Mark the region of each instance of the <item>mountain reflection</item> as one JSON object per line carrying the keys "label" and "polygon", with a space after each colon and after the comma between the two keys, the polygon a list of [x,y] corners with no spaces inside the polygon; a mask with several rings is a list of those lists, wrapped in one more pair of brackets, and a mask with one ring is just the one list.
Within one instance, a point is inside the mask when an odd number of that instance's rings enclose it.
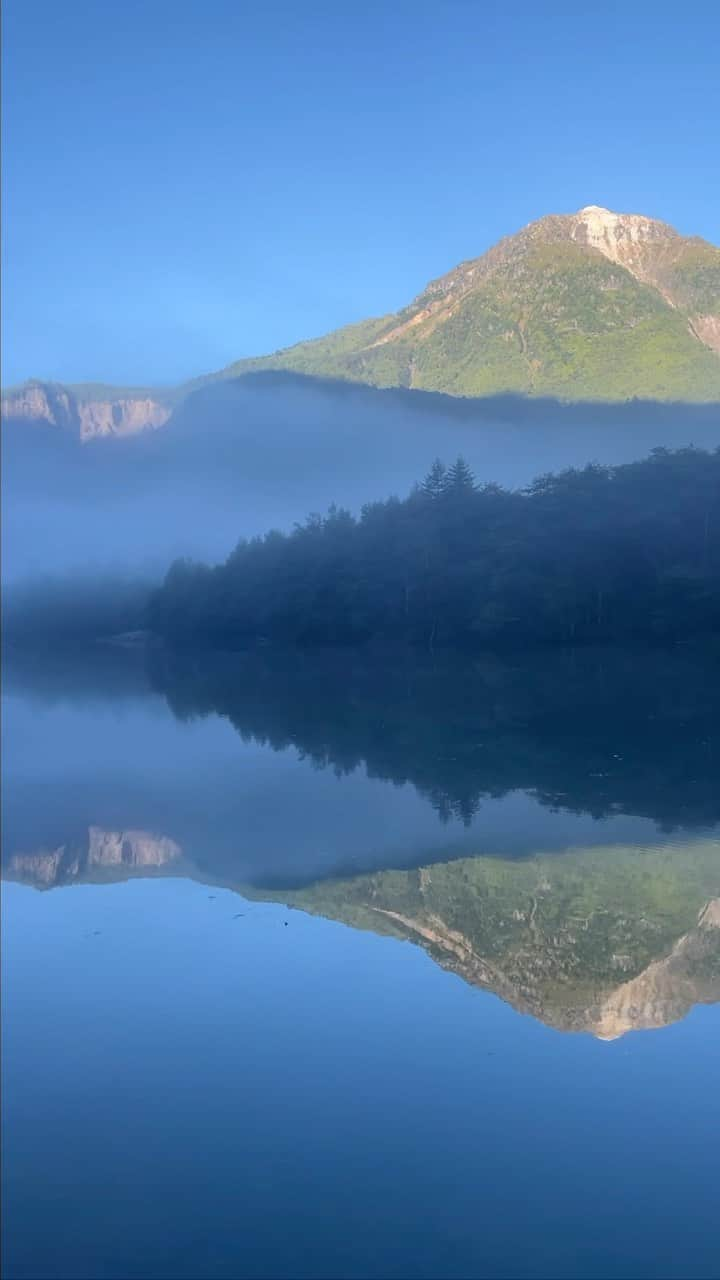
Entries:
{"label": "mountain reflection", "polygon": [[[560,1031],[587,1031],[602,1039],[613,1039],[629,1031],[662,1027],[683,1017],[696,1004],[720,1001],[720,840],[712,839],[684,844],[641,848],[602,847],[519,860],[476,857],[400,871],[393,870],[341,879],[329,879],[290,890],[249,886],[216,874],[211,883],[237,890],[247,898],[274,901],[357,928],[410,941],[422,947],[438,965]],[[141,831],[106,831],[91,826],[85,839],[46,850],[13,853],[5,862],[5,876],[45,889],[70,883],[119,881],[136,875],[179,874],[208,881],[207,870],[193,866],[172,839]]]}
{"label": "mountain reflection", "polygon": [[720,1001],[720,786],[720,676],[714,654],[694,651],[537,653],[532,656],[398,659],[355,652],[180,654],[152,648],[127,654],[109,645],[79,659],[13,653],[6,674],[17,750],[4,779],[3,875],[40,888],[150,876],[184,876],[422,946],[437,964],[555,1028],[608,1038],[673,1022],[698,1003]]}
{"label": "mountain reflection", "polygon": [[628,1031],[661,1027],[682,1017],[696,1004],[720,1001],[720,841],[714,840],[675,848],[599,849],[513,862],[481,858],[319,884],[294,892],[287,900],[291,905],[419,944],[441,965],[475,986],[492,991],[517,1009],[563,1031],[585,1031],[610,1040]]}

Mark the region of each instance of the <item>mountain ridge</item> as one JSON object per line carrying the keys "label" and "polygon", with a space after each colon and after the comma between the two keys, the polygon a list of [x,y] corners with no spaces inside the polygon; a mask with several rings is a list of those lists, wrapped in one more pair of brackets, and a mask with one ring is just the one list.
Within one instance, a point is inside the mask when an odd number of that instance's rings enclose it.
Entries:
{"label": "mountain ridge", "polygon": [[3,394],[3,416],[44,421],[73,430],[83,439],[107,435],[124,435],[164,425],[176,405],[202,386],[260,371],[283,371],[385,387],[402,387],[463,397],[514,393],[529,397],[554,396],[567,401],[630,399],[720,401],[720,249],[699,237],[682,235],[667,223],[639,214],[618,214],[595,204],[571,214],[548,214],[500,240],[484,254],[465,261],[430,282],[400,311],[355,323],[263,356],[249,357],[165,391],[31,380]]}
{"label": "mountain ridge", "polygon": [[616,214],[593,205],[571,215],[548,215],[498,242],[479,258],[468,260],[428,284],[407,307],[391,316],[348,326],[309,343],[300,343],[267,357],[236,362],[223,372],[228,377],[263,368],[290,368],[300,372],[342,376],[382,386],[401,385],[465,396],[513,392],[559,396],[565,399],[716,399],[720,388],[720,250],[697,237],[684,237],[667,224],[639,215]]}

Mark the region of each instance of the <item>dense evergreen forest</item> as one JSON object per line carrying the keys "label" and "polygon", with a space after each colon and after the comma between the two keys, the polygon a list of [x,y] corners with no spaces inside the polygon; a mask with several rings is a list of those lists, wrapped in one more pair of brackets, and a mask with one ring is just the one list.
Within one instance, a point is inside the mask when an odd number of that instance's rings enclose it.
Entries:
{"label": "dense evergreen forest", "polygon": [[657,449],[646,460],[617,466],[592,465],[540,477],[526,489],[512,491],[477,481],[462,457],[448,468],[440,460],[405,500],[394,497],[364,506],[359,517],[333,506],[325,516],[313,515],[287,535],[276,530],[239,544],[224,564],[215,567],[184,561],[175,562],[149,604],[149,624],[154,631],[175,642],[239,645],[251,642],[344,644],[378,640],[422,646],[433,652],[439,646],[668,640],[720,631],[720,452],[686,448],[674,451]]}

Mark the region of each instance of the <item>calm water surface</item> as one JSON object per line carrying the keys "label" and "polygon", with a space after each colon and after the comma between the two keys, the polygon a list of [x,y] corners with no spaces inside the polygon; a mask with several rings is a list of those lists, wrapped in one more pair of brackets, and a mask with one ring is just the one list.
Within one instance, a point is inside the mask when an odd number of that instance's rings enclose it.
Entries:
{"label": "calm water surface", "polygon": [[716,662],[699,654],[578,655],[411,665],[347,656],[184,658],[103,651],[72,658],[10,661],[4,700],[3,967],[4,1274],[10,1277],[713,1277],[718,1275],[717,1231],[720,1032],[720,692]]}

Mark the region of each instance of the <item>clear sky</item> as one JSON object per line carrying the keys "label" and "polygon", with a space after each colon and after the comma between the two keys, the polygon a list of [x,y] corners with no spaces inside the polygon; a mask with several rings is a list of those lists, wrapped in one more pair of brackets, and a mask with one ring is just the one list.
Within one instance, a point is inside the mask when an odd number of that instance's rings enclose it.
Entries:
{"label": "clear sky", "polygon": [[590,4],[574,0],[222,0],[4,0],[4,384],[27,377],[168,383],[405,304],[430,279],[536,217],[593,203],[664,218],[684,231],[720,241],[720,3],[716,0]]}

